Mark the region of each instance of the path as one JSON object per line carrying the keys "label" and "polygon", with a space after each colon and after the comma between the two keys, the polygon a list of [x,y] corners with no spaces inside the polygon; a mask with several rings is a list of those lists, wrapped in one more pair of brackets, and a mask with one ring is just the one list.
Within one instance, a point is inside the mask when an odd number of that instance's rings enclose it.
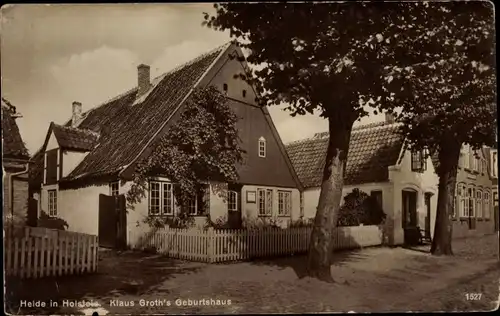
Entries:
{"label": "path", "polygon": [[[463,310],[491,310],[498,295],[498,237],[492,235],[488,237],[454,241],[455,257],[435,257],[425,252],[399,248],[372,248],[356,251],[336,253],[332,265],[332,273],[337,283],[329,284],[309,278],[302,278],[304,269],[305,257],[292,257],[267,261],[214,265],[181,262],[151,255],[128,253],[117,256],[111,254],[101,262],[99,275],[76,278],[72,281],[59,281],[58,292],[53,289],[39,288],[45,295],[42,300],[60,300],[68,298],[101,303],[101,314],[190,313],[281,313],[358,311],[356,312]],[[464,297],[467,292],[483,294],[480,301],[467,301]],[[57,313],[69,313],[82,312],[84,308],[59,308]],[[89,314],[95,309],[90,308],[85,311]]]}

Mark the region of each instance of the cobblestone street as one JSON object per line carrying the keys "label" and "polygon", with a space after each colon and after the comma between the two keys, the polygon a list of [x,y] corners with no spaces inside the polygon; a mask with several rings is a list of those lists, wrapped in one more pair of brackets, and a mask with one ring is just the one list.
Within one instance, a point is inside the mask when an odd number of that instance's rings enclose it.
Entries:
{"label": "cobblestone street", "polygon": [[[17,287],[17,297],[10,300],[11,312],[16,314],[83,313],[89,314],[97,310],[99,314],[190,313],[283,313],[355,311],[359,312],[412,311],[492,310],[496,307],[499,294],[498,235],[491,235],[486,237],[454,240],[454,257],[433,257],[428,252],[428,246],[415,249],[393,248],[370,248],[362,250],[336,253],[332,265],[332,273],[336,282],[328,284],[303,276],[305,257],[283,258],[265,261],[212,265],[176,261],[154,255],[127,252],[120,255],[110,252],[103,253],[98,275],[67,278],[52,282],[53,286],[48,286],[49,282],[29,281]],[[18,309],[19,301],[24,300],[61,302],[65,299],[81,302],[99,302],[100,308],[77,308],[60,305],[56,308]],[[467,299],[468,294],[479,294],[473,298]]]}

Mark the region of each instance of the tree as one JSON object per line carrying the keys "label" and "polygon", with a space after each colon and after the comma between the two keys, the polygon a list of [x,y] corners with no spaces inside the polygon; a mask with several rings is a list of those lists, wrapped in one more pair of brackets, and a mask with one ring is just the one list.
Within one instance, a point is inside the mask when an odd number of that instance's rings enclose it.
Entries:
{"label": "tree", "polygon": [[[405,36],[398,39],[398,45],[391,50],[394,60],[383,79],[389,83],[379,95],[384,95],[381,107],[391,110],[399,106],[402,110],[395,115],[402,124],[401,132],[406,136],[408,148],[415,150],[425,150],[428,154],[438,158],[437,173],[439,178],[437,215],[431,251],[434,254],[452,255],[452,223],[450,218],[455,192],[458,161],[462,145],[469,145],[475,150],[481,149],[483,145],[492,146],[495,142],[496,117],[495,92],[496,83],[495,72],[493,7],[487,2],[433,2],[429,3],[416,3],[407,7],[394,23],[394,27],[401,29]],[[410,23],[402,23],[404,19]]]}
{"label": "tree", "polygon": [[[168,178],[174,184],[173,193],[177,204],[181,206],[181,211],[177,218],[184,219],[188,216],[184,206],[196,196],[202,196],[206,188],[206,184],[212,181],[219,183],[235,182],[238,178],[236,167],[241,160],[244,152],[241,148],[236,124],[239,118],[233,112],[225,97],[215,87],[211,86],[206,88],[197,88],[187,100],[180,117],[168,131],[168,132],[155,143],[153,153],[139,162],[135,170],[133,183],[126,196],[128,207],[132,209],[145,195],[148,177],[162,175]],[[165,223],[164,218],[157,219],[149,224],[161,225]],[[221,196],[224,192],[223,187],[214,186],[216,192]]]}
{"label": "tree", "polygon": [[379,90],[381,71],[387,49],[382,36],[390,24],[391,16],[398,14],[398,4],[356,2],[352,3],[335,3],[253,4],[231,3],[215,4],[216,14],[212,16],[206,13],[204,24],[216,30],[230,30],[230,35],[237,40],[242,47],[250,50],[247,59],[250,64],[260,66],[260,70],[249,70],[239,76],[255,86],[262,105],[274,105],[285,103],[292,116],[317,112],[328,121],[330,135],[320,194],[311,241],[308,260],[308,275],[331,282],[330,259],[333,250],[332,233],[336,225],[342,193],[344,173],[352,126],[355,121],[368,114],[362,107],[369,100],[364,97]]}

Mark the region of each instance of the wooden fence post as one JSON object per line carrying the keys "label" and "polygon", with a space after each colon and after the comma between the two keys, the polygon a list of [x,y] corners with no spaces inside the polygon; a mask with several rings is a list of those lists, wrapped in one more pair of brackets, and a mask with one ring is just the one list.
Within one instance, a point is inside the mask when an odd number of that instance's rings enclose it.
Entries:
{"label": "wooden fence post", "polygon": [[207,253],[208,257],[208,262],[211,263],[215,262],[216,257],[215,250],[215,232],[213,227],[209,227],[208,230],[208,249]]}

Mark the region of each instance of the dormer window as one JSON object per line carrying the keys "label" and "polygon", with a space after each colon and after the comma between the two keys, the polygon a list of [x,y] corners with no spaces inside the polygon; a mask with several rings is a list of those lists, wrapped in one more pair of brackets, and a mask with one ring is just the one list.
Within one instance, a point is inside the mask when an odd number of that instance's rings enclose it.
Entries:
{"label": "dormer window", "polygon": [[420,150],[421,151],[412,151],[411,158],[411,168],[413,172],[422,172],[426,171],[427,167],[427,163],[425,157],[424,151]]}
{"label": "dormer window", "polygon": [[264,137],[260,137],[258,143],[259,157],[266,157],[266,141]]}
{"label": "dormer window", "polygon": [[228,90],[228,86],[225,82],[223,85],[223,90],[227,95]]}
{"label": "dormer window", "polygon": [[242,90],[242,95],[244,99],[246,97],[246,93],[247,91],[246,90]]}

